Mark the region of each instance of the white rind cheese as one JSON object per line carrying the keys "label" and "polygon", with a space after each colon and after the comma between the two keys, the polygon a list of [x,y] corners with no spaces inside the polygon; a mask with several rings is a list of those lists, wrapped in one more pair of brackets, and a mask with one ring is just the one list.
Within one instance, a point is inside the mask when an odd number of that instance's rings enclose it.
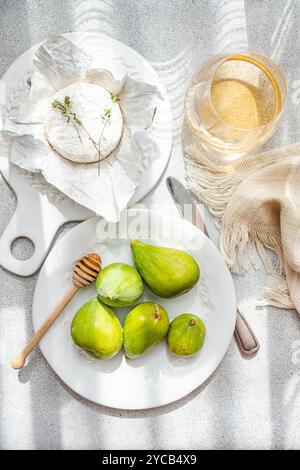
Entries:
{"label": "white rind cheese", "polygon": [[[60,110],[51,107],[45,123],[45,133],[50,145],[62,156],[76,163],[89,163],[99,161],[99,157],[102,159],[108,156],[117,146],[122,136],[123,122],[122,114],[118,103],[113,103],[110,93],[100,86],[93,84],[82,82],[76,82],[60,90],[53,96],[52,101],[57,100],[63,103],[66,96],[70,97],[72,105],[72,112],[75,113],[83,125],[73,123],[64,116]],[[105,126],[104,113],[106,109],[111,109],[111,115],[109,120]],[[100,143],[100,154],[99,151],[99,141]]]}

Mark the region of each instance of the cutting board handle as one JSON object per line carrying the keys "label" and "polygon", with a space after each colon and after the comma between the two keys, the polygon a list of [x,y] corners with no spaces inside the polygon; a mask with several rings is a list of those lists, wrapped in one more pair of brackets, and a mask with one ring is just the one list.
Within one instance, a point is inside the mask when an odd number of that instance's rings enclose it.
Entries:
{"label": "cutting board handle", "polygon": [[[58,229],[65,221],[62,217],[60,222],[55,216],[51,221],[48,214],[46,221],[42,219],[40,213],[35,212],[36,207],[32,207],[29,214],[28,207],[26,211],[22,210],[22,204],[19,203],[13,215],[0,239],[0,265],[11,272],[23,276],[30,276],[38,270],[45,258],[48,252],[52,242]],[[13,242],[20,237],[28,238],[34,244],[34,252],[30,258],[23,260],[16,259],[11,250]]]}
{"label": "cutting board handle", "polygon": [[[56,234],[61,226],[70,221],[81,221],[94,215],[91,211],[75,203],[67,198],[62,198],[56,199],[52,197],[47,192],[39,190],[39,186],[32,184],[31,180],[22,173],[18,168],[13,165],[9,165],[6,159],[2,159],[0,166],[1,173],[8,184],[15,193],[17,201],[17,205],[14,213],[5,230],[0,238],[0,265],[12,273],[22,276],[29,276],[35,273],[40,267],[47,255]],[[19,260],[15,258],[11,250],[12,244],[16,239],[22,237],[28,238],[34,245],[34,251],[31,257],[25,260]]]}

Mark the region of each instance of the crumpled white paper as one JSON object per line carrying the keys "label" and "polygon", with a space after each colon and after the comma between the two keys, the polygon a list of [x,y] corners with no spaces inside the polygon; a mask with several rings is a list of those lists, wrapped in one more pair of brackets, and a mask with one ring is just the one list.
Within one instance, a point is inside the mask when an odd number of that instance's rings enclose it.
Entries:
{"label": "crumpled white paper", "polygon": [[[120,218],[120,213],[127,205],[138,185],[141,172],[146,164],[145,158],[155,159],[160,155],[152,135],[151,127],[158,102],[161,98],[158,88],[153,85],[135,80],[126,74],[122,81],[116,81],[108,70],[91,69],[92,58],[62,35],[50,34],[48,38],[37,51],[33,61],[33,72],[31,78],[31,86],[22,98],[19,106],[14,108],[14,112],[6,118],[1,133],[3,138],[6,133],[12,139],[9,156],[11,162],[28,171],[36,173],[41,172],[46,181],[77,202],[102,216],[108,221],[117,222]],[[124,123],[122,138],[117,147],[108,157],[101,161],[100,176],[98,172],[98,163],[74,163],[63,158],[51,148],[44,134],[44,123],[54,94],[60,89],[76,81],[82,81],[101,85],[112,93],[117,94],[120,99],[118,103],[122,111]]]}

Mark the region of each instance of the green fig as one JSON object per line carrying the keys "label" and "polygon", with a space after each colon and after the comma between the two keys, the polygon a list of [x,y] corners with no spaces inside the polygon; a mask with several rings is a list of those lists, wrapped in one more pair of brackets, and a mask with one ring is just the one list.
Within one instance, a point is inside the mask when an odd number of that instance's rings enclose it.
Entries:
{"label": "green fig", "polygon": [[145,244],[137,239],[131,242],[132,253],[135,265],[150,290],[160,297],[169,298],[188,292],[197,282],[200,276],[200,271],[197,263],[191,255],[181,250],[170,248],[161,247]]}
{"label": "green fig", "polygon": [[73,319],[71,326],[71,336],[76,345],[82,348],[90,355],[99,359],[105,359],[110,358],[118,353],[122,346],[123,338],[123,334],[121,325],[113,310],[100,302],[98,298],[94,298],[85,304],[78,310]]}
{"label": "green fig", "polygon": [[112,307],[125,307],[133,305],[140,297],[143,292],[143,282],[141,277],[137,270],[128,264],[120,263],[114,263],[105,267],[99,274],[96,281],[96,289],[99,299],[105,304]]}
{"label": "green fig", "polygon": [[125,320],[124,327],[124,347],[125,353],[128,358],[135,358],[140,356],[151,350],[156,345],[166,336],[169,326],[169,319],[167,311],[160,305],[152,302],[144,302],[134,307],[128,314]]}
{"label": "green fig", "polygon": [[168,334],[167,341],[169,349],[174,353],[181,356],[189,357],[194,355],[202,348],[206,334],[205,326],[200,318],[195,315],[185,313],[180,315],[172,320]]}

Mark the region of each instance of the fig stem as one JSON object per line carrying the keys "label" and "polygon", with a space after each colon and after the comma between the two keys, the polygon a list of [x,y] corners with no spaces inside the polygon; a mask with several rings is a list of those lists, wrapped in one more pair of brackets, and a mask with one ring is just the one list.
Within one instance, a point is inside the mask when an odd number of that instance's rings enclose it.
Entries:
{"label": "fig stem", "polygon": [[193,318],[191,320],[190,318],[189,325],[189,326],[193,326],[197,323],[196,322]]}

